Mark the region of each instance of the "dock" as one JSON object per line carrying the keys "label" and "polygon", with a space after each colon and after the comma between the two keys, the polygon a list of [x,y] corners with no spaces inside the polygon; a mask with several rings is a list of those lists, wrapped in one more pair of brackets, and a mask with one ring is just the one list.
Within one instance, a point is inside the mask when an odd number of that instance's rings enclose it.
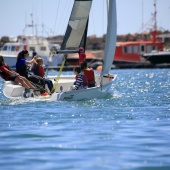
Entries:
{"label": "dock", "polygon": [[[160,64],[154,65],[150,63],[134,63],[128,64],[130,63],[126,64],[128,63],[122,63],[120,64],[113,64],[111,68],[112,69],[138,69],[149,68],[147,69],[152,68],[152,69],[157,68],[170,68],[170,63],[168,64]],[[76,67],[77,67],[77,65],[73,66],[74,65],[67,65],[69,66],[64,66],[62,70],[63,71],[73,71],[73,68]],[[49,66],[44,68],[46,69],[44,70],[55,70],[59,71],[60,70],[60,66]],[[15,71],[16,69],[14,68],[10,68]],[[95,70],[98,68],[92,68]]]}
{"label": "dock", "polygon": [[[170,68],[170,63],[168,64],[160,64],[154,65],[150,63],[123,63],[119,64],[113,64],[111,68],[112,69],[135,69],[150,68]],[[74,67],[78,66],[77,65],[73,66],[74,65],[68,65],[70,66],[65,66],[63,67],[63,71],[72,71]],[[49,66],[44,69],[54,70],[58,70],[58,71],[60,70],[60,66]],[[95,67],[94,69],[96,69]]]}

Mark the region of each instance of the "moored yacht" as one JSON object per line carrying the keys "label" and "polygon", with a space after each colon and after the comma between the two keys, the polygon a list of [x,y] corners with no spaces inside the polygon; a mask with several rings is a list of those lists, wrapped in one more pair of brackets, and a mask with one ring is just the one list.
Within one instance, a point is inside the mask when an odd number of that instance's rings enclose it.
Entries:
{"label": "moored yacht", "polygon": [[32,36],[24,36],[17,42],[13,42],[5,43],[0,52],[0,56],[1,55],[4,57],[5,61],[11,68],[15,68],[15,66],[17,58],[18,53],[23,50],[28,50],[29,54],[30,54],[29,58],[31,59],[33,54],[33,52],[35,52],[41,57],[44,59],[44,65],[47,66],[56,66],[61,64],[62,63],[63,55],[58,55],[54,52],[58,49],[54,49],[60,47],[59,45],[54,48],[52,44],[51,46],[50,44],[44,37]]}
{"label": "moored yacht", "polygon": [[165,50],[167,51],[153,51],[149,53],[145,53],[142,57],[149,61],[153,64],[155,65],[158,64],[169,64],[170,62],[170,50]]}

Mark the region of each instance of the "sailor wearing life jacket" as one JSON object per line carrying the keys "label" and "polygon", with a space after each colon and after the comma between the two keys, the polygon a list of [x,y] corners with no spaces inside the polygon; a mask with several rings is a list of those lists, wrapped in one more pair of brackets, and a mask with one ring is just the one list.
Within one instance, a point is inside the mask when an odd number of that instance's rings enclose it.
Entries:
{"label": "sailor wearing life jacket", "polygon": [[33,66],[32,70],[34,74],[43,78],[45,75],[44,71],[45,73],[44,69],[43,62],[43,59],[39,57],[36,59],[36,63],[38,64],[34,64],[34,68]]}
{"label": "sailor wearing life jacket", "polygon": [[25,87],[27,89],[35,89],[35,88],[26,78],[21,76],[17,73],[11,70],[9,66],[4,62],[4,60],[3,56],[0,56],[0,76],[6,81],[15,81],[13,82],[21,83],[23,87]]}
{"label": "sailor wearing life jacket", "polygon": [[75,76],[76,74],[76,80],[73,85],[74,85],[75,89],[74,87],[74,90],[85,89],[88,87],[87,79],[86,76],[82,75],[80,67],[76,67],[73,69]]}
{"label": "sailor wearing life jacket", "polygon": [[85,60],[81,65],[81,69],[83,72],[85,77],[86,76],[87,77],[88,85],[89,89],[91,87],[95,87],[95,77],[93,68],[89,68],[87,67],[87,63]]}
{"label": "sailor wearing life jacket", "polygon": [[79,64],[83,63],[86,59],[86,55],[84,50],[81,46],[79,49]]}
{"label": "sailor wearing life jacket", "polygon": [[51,92],[53,88],[53,84],[52,81],[46,78],[44,78],[45,74],[44,71],[45,73],[44,69],[44,65],[43,67],[44,62],[42,58],[40,57],[39,56],[36,60],[36,63],[38,64],[34,64],[33,68],[32,69],[32,70],[34,74],[35,75],[40,77],[43,78],[43,79],[45,83],[45,85],[46,83],[50,91]]}
{"label": "sailor wearing life jacket", "polygon": [[9,75],[8,71],[12,71],[11,70],[7,64],[3,62],[5,61],[2,59],[2,56],[0,56],[0,76],[6,81],[11,81],[9,80],[14,81],[16,77],[14,76],[10,76],[10,73]]}

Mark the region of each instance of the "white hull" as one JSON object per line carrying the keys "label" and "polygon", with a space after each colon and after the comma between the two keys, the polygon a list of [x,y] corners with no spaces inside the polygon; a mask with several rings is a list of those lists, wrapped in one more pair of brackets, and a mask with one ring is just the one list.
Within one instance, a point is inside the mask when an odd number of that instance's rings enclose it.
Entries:
{"label": "white hull", "polygon": [[113,82],[113,81],[103,85],[102,87],[100,86],[95,87],[86,89],[78,90],[67,91],[58,93],[57,92],[52,95],[51,97],[51,101],[55,101],[70,100],[70,101],[77,100],[84,100],[98,98],[102,98],[108,94],[110,89]]}
{"label": "white hull", "polygon": [[[100,76],[96,77],[97,86],[92,88],[77,90],[69,90],[75,80],[75,76],[61,76],[56,89],[56,92],[54,93],[50,96],[43,97],[34,95],[35,98],[38,98],[44,100],[44,99],[48,99],[52,101],[72,100],[81,100],[86,99],[101,98],[108,94],[112,85],[113,81],[114,81],[116,77],[115,75],[113,79],[107,78],[103,78],[103,84],[104,85],[100,86]],[[8,98],[19,98],[23,97],[23,93],[24,89],[21,85],[17,84],[14,84],[14,83],[10,81],[6,81],[4,85],[3,91],[4,95]],[[53,82],[54,84],[54,78],[57,78],[56,77],[51,77],[53,76],[49,77]],[[63,91],[60,91],[60,88],[62,85]]]}

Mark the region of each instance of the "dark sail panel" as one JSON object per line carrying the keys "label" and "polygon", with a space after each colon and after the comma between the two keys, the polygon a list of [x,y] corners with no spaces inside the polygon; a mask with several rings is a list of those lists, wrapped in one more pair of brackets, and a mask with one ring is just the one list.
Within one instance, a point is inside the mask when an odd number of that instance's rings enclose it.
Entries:
{"label": "dark sail panel", "polygon": [[81,47],[79,46],[85,47],[87,30],[88,22],[89,15],[92,2],[92,0],[75,0],[72,10],[71,14],[67,28],[63,41],[61,46],[61,50],[69,49],[73,49]]}

